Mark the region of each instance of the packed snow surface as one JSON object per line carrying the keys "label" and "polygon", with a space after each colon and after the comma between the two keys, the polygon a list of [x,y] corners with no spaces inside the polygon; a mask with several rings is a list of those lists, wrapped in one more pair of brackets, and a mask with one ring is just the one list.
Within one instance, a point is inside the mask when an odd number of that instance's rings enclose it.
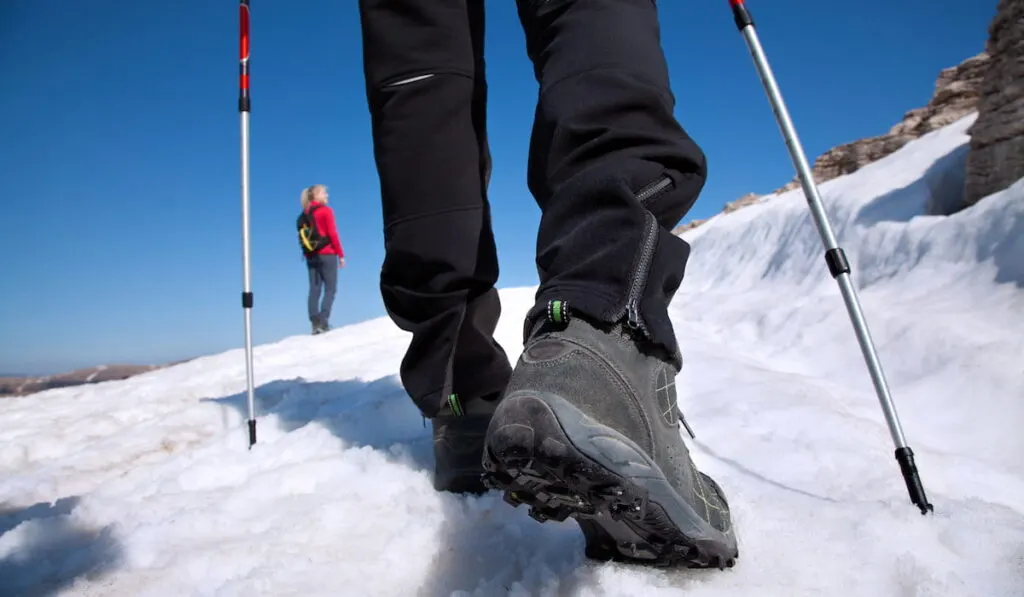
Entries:
{"label": "packed snow surface", "polygon": [[[950,217],[921,215],[948,190],[946,171],[962,167],[971,115],[853,174],[819,186],[836,232],[851,261],[862,304],[902,422],[935,512],[925,517],[910,503],[894,459],[893,445],[835,281],[827,274],[820,239],[799,189],[713,220],[685,235],[694,245],[686,281],[671,309],[687,360],[679,379],[682,405],[698,437],[691,445],[695,462],[719,480],[728,492],[741,543],[741,558],[731,571],[662,571],[586,562],[575,522],[540,525],[493,493],[474,499],[434,493],[430,480],[432,461],[428,430],[395,377],[408,338],[385,318],[255,348],[260,442],[247,450],[244,358],[240,349],[116,382],[56,390],[0,401],[0,591],[3,595],[246,596],[568,595],[573,596],[953,596],[1010,597],[1024,595],[1024,234],[1024,181]],[[506,289],[499,338],[514,360],[521,350],[520,323],[534,290]]]}

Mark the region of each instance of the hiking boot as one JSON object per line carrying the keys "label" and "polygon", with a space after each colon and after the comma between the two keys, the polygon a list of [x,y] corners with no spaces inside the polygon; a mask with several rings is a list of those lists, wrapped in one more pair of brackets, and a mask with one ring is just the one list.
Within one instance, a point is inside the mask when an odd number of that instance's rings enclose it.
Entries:
{"label": "hiking boot", "polygon": [[533,330],[488,429],[483,463],[488,472],[484,479],[490,487],[503,490],[509,504],[530,506],[530,515],[539,521],[576,519],[586,539],[586,557],[594,559],[695,567],[732,567],[739,553],[725,494],[713,479],[697,470],[681,437],[682,414],[676,402],[675,379],[678,371],[667,352],[636,339],[628,326],[596,324],[576,315],[566,320],[564,304],[555,304]]}
{"label": "hiking boot", "polygon": [[483,483],[482,476],[485,472],[482,466],[482,457],[485,435],[500,395],[496,393],[481,398],[463,401],[455,394],[451,395],[439,413],[431,419],[435,462],[434,488],[439,491],[458,493],[480,494],[489,490]]}

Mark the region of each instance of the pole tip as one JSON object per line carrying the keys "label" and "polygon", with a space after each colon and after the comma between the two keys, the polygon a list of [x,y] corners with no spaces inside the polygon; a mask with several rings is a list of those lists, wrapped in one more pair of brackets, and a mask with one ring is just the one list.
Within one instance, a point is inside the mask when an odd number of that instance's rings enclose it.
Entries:
{"label": "pole tip", "polygon": [[895,450],[895,455],[903,476],[912,503],[917,505],[923,516],[934,511],[933,505],[928,502],[925,492],[918,470],[914,461],[914,456],[912,450],[908,447],[902,447]]}

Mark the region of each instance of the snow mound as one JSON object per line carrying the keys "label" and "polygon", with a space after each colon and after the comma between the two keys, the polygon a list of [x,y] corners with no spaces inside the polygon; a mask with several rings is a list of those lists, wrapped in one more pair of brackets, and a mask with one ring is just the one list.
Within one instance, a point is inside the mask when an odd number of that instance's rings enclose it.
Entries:
{"label": "snow mound", "polygon": [[[970,117],[909,144],[881,161],[819,187],[838,236],[851,261],[862,304],[935,514],[924,518],[909,502],[893,458],[893,448],[835,283],[825,270],[821,244],[799,190],[720,217],[685,235],[695,247],[687,279],[672,309],[687,360],[679,379],[684,409],[699,438],[692,446],[696,462],[721,482],[730,496],[741,543],[741,560],[729,571],[659,571],[586,562],[575,523],[538,524],[494,495],[464,498],[432,492],[430,434],[395,378],[407,337],[385,318],[255,348],[260,443],[246,450],[244,357],[239,349],[123,380],[0,401],[0,595],[224,596],[249,595],[657,596],[816,595],[1007,597],[1024,593],[1024,347],[1024,181],[950,217],[923,216],[965,147]],[[504,314],[497,336],[515,359],[521,350],[520,323],[535,289],[503,289]]]}

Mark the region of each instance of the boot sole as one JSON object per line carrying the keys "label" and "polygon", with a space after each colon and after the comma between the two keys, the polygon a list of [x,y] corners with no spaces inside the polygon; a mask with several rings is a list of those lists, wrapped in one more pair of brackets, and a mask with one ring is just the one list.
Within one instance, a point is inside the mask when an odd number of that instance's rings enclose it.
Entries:
{"label": "boot sole", "polygon": [[597,560],[609,560],[660,566],[683,566],[693,568],[732,568],[739,554],[734,542],[708,524],[676,493],[658,467],[634,442],[612,429],[597,423],[559,396],[539,392],[517,392],[506,397],[495,414],[488,433],[483,456],[486,486],[502,491],[506,502],[514,506],[529,505],[529,515],[537,521],[576,519],[587,539],[586,557]]}

